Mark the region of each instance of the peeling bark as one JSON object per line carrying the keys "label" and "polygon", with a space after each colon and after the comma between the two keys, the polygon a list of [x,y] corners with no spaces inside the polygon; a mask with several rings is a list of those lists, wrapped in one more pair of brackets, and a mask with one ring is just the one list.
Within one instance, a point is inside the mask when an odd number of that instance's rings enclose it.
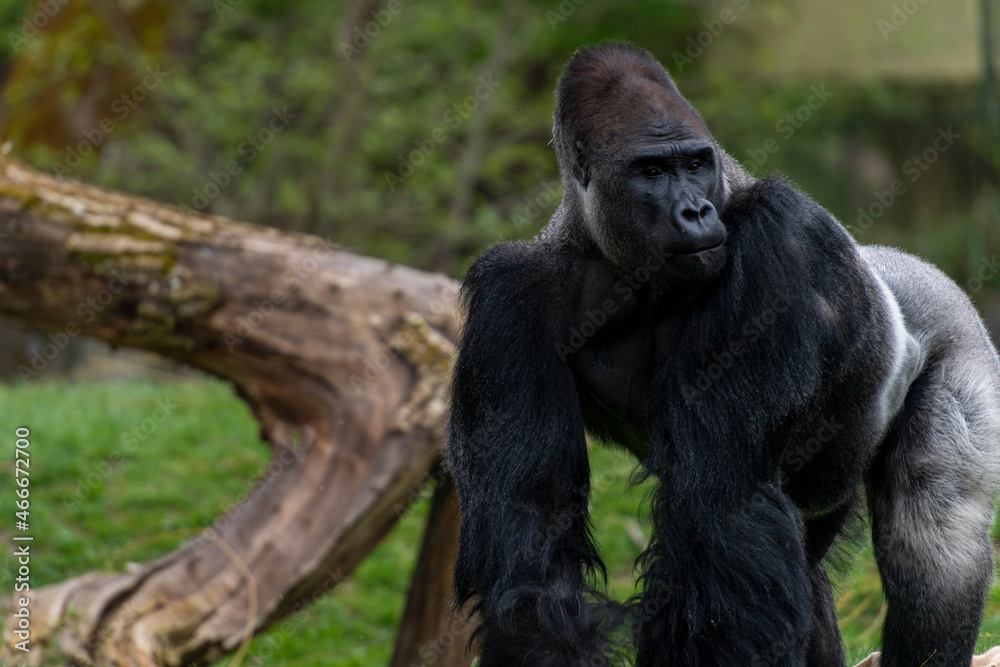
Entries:
{"label": "peeling bark", "polygon": [[[84,335],[169,356],[230,381],[251,408],[272,448],[272,464],[252,492],[204,533],[172,553],[122,574],[89,573],[32,592],[32,660],[109,665],[205,664],[246,645],[251,636],[310,601],[345,577],[387,533],[439,457],[454,337],[459,327],[453,304],[457,284],[453,280],[349,253],[309,237],[207,216],[37,173],[10,158],[0,158],[0,313],[69,336]],[[4,637],[8,657],[17,658],[9,617]],[[451,566],[423,568],[428,576],[444,576]],[[39,369],[22,367],[27,376]]]}

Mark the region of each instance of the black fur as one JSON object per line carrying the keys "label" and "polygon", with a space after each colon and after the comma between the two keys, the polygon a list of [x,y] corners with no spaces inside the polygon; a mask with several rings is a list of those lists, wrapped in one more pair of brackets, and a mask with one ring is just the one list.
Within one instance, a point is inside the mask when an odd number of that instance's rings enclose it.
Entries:
{"label": "black fur", "polygon": [[[458,605],[471,603],[483,621],[477,636],[484,666],[595,666],[615,660],[609,636],[622,624],[622,612],[592,589],[603,569],[588,522],[589,472],[585,431],[630,449],[659,484],[652,505],[654,535],[642,562],[642,595],[631,610],[638,666],[764,665],[831,667],[844,662],[831,589],[821,561],[868,490],[876,551],[889,599],[883,665],[968,665],[992,568],[989,532],[1000,466],[1000,363],[969,303],[948,280],[919,261],[889,250],[860,248],[831,215],[782,179],[753,180],[715,144],[703,122],[651,56],[627,44],[586,48],[574,56],[560,80],[554,130],[565,189],[564,201],[543,234],[531,243],[504,243],[489,250],[471,267],[463,289],[468,316],[455,370],[448,454],[459,487],[463,519],[455,583]],[[906,273],[917,273],[932,287],[907,285]]]}

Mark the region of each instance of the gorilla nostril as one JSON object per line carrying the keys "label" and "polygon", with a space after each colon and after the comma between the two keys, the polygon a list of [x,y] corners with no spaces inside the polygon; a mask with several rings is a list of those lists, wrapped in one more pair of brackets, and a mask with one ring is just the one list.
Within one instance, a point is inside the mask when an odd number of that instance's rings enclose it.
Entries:
{"label": "gorilla nostril", "polygon": [[686,207],[682,209],[681,216],[685,221],[696,223],[701,219],[702,213],[698,211],[693,208]]}
{"label": "gorilla nostril", "polygon": [[704,206],[703,205],[698,213],[698,219],[703,219],[711,213],[714,208],[711,203],[706,203]]}

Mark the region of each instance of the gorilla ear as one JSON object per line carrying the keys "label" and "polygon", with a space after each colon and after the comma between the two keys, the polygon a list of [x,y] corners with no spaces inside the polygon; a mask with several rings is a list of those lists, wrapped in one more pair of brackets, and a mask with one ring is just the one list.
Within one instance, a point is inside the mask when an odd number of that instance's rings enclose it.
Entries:
{"label": "gorilla ear", "polygon": [[587,188],[590,178],[590,162],[586,150],[586,146],[582,140],[577,140],[575,147],[575,158],[572,163],[572,173],[582,187]]}

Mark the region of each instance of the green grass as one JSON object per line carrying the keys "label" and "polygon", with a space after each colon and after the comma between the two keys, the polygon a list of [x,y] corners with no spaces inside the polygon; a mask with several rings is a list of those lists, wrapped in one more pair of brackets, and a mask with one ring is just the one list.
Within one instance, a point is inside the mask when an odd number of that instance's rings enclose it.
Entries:
{"label": "green grass", "polygon": [[[42,586],[91,570],[123,570],[129,562],[148,561],[193,537],[251,487],[252,479],[263,471],[269,460],[267,446],[258,439],[256,423],[228,386],[218,382],[188,381],[163,384],[49,384],[0,387],[0,479],[10,480],[13,470],[13,432],[19,425],[31,428],[31,532],[33,536],[32,586]],[[387,664],[427,511],[427,501],[418,502],[376,551],[331,594],[254,640],[244,665],[364,667]],[[632,466],[626,455],[599,447],[592,453],[594,522],[608,568],[610,593],[621,600],[633,592],[633,564],[645,545],[649,528],[638,510],[647,488],[626,485]],[[851,664],[860,660],[878,643],[883,599],[869,548],[854,559],[838,578],[838,604]],[[1000,644],[1000,587],[993,586],[978,648]],[[8,482],[0,483],[0,538],[13,531],[14,497]],[[8,595],[14,569],[9,548],[0,553],[0,594]]]}

